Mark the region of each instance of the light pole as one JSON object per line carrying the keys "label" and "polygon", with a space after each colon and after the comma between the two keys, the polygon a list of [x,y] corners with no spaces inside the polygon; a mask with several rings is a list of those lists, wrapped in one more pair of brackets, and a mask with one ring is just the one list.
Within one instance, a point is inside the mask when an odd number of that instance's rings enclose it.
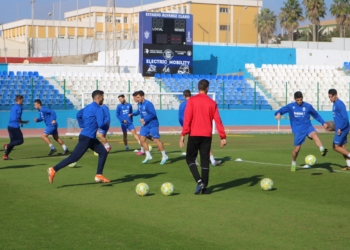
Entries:
{"label": "light pole", "polygon": [[249,6],[245,6],[244,8],[240,13],[238,20],[238,27],[236,37],[236,46],[238,46],[238,40],[241,40],[239,39],[238,39],[240,35],[240,19],[243,13],[248,7]]}
{"label": "light pole", "polygon": [[[47,48],[47,56],[48,54],[48,33],[49,29],[46,24],[47,22],[47,18],[45,21],[45,28],[46,34]],[[52,14],[50,11],[48,14],[48,16],[49,18]]]}
{"label": "light pole", "polygon": [[37,0],[33,0],[29,3],[32,5],[31,12],[31,16],[32,20],[31,25],[31,48],[30,46],[31,50],[31,56],[33,56],[33,51],[34,47],[33,42],[33,27],[34,11],[34,4],[36,1]]}

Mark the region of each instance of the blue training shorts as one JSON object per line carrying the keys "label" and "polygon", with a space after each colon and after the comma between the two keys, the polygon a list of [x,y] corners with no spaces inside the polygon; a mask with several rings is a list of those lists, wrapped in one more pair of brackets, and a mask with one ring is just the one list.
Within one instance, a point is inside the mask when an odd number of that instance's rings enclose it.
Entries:
{"label": "blue training shorts", "polygon": [[150,135],[155,139],[159,139],[160,137],[159,131],[159,127],[158,126],[154,127],[156,126],[142,126],[141,128],[140,135],[143,136],[148,137]]}
{"label": "blue training shorts", "polygon": [[309,137],[311,139],[310,135],[312,132],[316,132],[315,128],[313,126],[309,126],[307,130],[297,133],[294,134],[294,146],[299,146],[303,144],[305,140],[306,137]]}
{"label": "blue training shorts", "polygon": [[49,135],[58,135],[58,132],[57,127],[46,127],[45,131],[44,129],[44,134]]}
{"label": "blue training shorts", "polygon": [[126,133],[127,131],[131,131],[135,129],[134,125],[132,124],[134,123],[129,123],[127,124],[123,123],[122,125],[121,123],[121,128],[123,133]]}
{"label": "blue training shorts", "polygon": [[348,128],[343,131],[342,130],[340,135],[339,136],[336,129],[334,137],[333,142],[336,146],[337,145],[341,146],[347,143],[347,136],[349,132],[349,128]]}

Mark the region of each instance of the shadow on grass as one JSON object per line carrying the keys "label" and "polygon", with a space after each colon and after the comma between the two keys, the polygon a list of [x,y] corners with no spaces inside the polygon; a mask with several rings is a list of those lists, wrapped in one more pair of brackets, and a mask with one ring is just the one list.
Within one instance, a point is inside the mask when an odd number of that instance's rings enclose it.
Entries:
{"label": "shadow on grass", "polygon": [[337,164],[326,162],[328,163],[323,163],[317,164],[313,166],[310,168],[305,168],[307,169],[301,168],[297,169],[298,171],[305,170],[311,170],[322,169],[326,169],[328,172],[333,173],[334,173],[334,171],[332,167],[332,166],[336,166],[340,168],[344,167],[344,166]]}
{"label": "shadow on grass", "polygon": [[18,165],[8,166],[0,168],[0,170],[13,169],[27,168],[32,167],[43,165],[46,165],[44,164],[38,164],[32,165],[26,164],[28,165]]}
{"label": "shadow on grass", "polygon": [[132,182],[136,180],[149,179],[156,177],[159,175],[163,174],[167,174],[164,172],[160,172],[162,173],[148,174],[137,174],[127,175],[121,178],[112,180],[111,181],[110,183],[104,183],[106,184],[93,182],[83,183],[73,184],[63,185],[56,188],[60,188],[77,186],[94,185],[99,184],[103,187],[110,187],[114,185],[115,184],[119,184],[128,182]]}
{"label": "shadow on grass", "polygon": [[251,177],[245,178],[236,179],[225,183],[218,184],[208,187],[208,194],[222,191],[232,188],[250,183],[249,187],[250,186],[254,186],[258,184],[260,182],[261,178],[264,175],[256,175]]}

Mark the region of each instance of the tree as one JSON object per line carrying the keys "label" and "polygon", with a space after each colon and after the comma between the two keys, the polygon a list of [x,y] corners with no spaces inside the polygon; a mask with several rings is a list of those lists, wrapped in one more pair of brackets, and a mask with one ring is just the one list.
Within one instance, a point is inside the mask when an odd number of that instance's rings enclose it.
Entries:
{"label": "tree", "polygon": [[254,22],[255,26],[258,30],[259,34],[261,37],[263,42],[267,45],[270,37],[276,29],[277,20],[277,16],[274,13],[274,12],[267,8],[262,8],[261,13],[256,15],[253,22]]}
{"label": "tree", "polygon": [[339,33],[340,37],[343,37],[344,27],[344,25],[346,21],[349,16],[350,12],[350,5],[349,0],[333,0],[333,4],[331,4],[330,9],[331,14],[336,17],[336,21],[338,25],[339,29]]}
{"label": "tree", "polygon": [[294,30],[296,30],[299,26],[299,21],[303,21],[304,19],[301,6],[300,5],[298,0],[287,0],[287,2],[284,2],[284,7],[281,8],[281,11],[279,16],[280,22],[281,27],[286,30],[288,31],[288,39],[289,41],[293,40],[293,36]]}
{"label": "tree", "polygon": [[[316,30],[316,26],[320,25],[320,18],[324,18],[327,10],[324,0],[303,0],[303,4],[305,5],[306,9],[306,16],[311,22],[313,26],[313,34],[317,34]],[[313,40],[314,42],[317,41],[317,37],[315,36],[313,36]]]}

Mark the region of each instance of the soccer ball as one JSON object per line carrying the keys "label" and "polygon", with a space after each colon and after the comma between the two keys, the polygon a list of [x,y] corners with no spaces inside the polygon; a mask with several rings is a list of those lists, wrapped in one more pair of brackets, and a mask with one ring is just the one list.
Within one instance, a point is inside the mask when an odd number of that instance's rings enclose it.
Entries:
{"label": "soccer ball", "polygon": [[77,162],[75,162],[68,165],[68,166],[72,168],[74,168],[76,166]]}
{"label": "soccer ball", "polygon": [[316,163],[316,157],[313,155],[309,155],[305,157],[305,162],[307,165],[312,166]]}
{"label": "soccer ball", "polygon": [[149,147],[149,152],[151,152],[153,148],[150,144]]}
{"label": "soccer ball", "polygon": [[98,153],[94,152],[94,155],[96,156],[100,155]]}
{"label": "soccer ball", "polygon": [[163,183],[161,187],[161,193],[166,196],[169,196],[173,194],[175,189],[173,184],[169,182],[165,182],[167,183]]}
{"label": "soccer ball", "polygon": [[268,178],[263,178],[265,179],[261,180],[260,184],[261,188],[265,191],[271,190],[273,186],[273,182],[272,180]]}
{"label": "soccer ball", "polygon": [[139,183],[136,187],[135,192],[136,190],[136,193],[140,196],[146,196],[149,192],[149,186],[145,183]]}

